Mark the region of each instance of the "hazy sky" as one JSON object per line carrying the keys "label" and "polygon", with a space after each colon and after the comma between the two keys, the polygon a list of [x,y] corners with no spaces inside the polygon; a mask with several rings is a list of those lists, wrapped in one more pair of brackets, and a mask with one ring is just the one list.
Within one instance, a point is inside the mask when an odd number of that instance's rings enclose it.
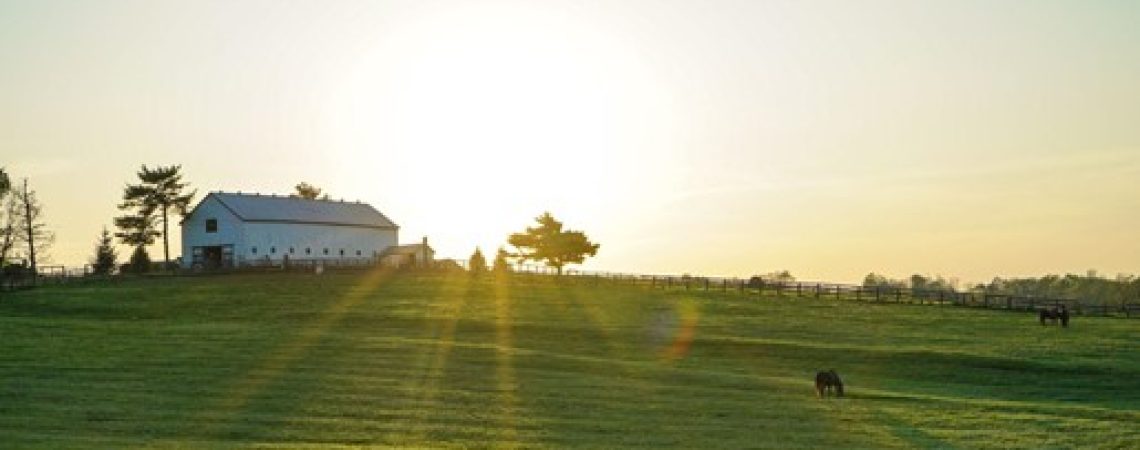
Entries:
{"label": "hazy sky", "polygon": [[140,164],[183,164],[187,179],[202,193],[214,190],[288,193],[299,180],[317,184],[337,198],[368,201],[401,225],[402,242],[428,235],[441,254],[465,259],[477,244],[489,252],[546,209],[603,245],[587,268],[646,272],[742,275],[786,269],[801,278],[856,282],[870,270],[899,278],[914,272],[972,280],[1096,269],[1105,274],[1140,272],[1140,6],[1136,1],[486,1],[0,1],[0,164],[38,190],[58,240],[50,255],[55,262],[78,266],[91,256],[100,227],[111,224],[121,192]]}

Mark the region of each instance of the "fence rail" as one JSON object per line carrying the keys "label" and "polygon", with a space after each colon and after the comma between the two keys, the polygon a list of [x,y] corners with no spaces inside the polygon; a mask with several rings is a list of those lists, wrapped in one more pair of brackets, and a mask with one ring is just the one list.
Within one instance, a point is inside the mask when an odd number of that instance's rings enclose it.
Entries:
{"label": "fence rail", "polygon": [[[918,289],[884,286],[867,286],[826,282],[774,280],[761,278],[715,277],[684,275],[660,275],[578,270],[565,270],[566,279],[598,283],[619,283],[656,289],[707,292],[719,292],[728,295],[763,297],[767,294],[778,297],[832,299],[882,303],[953,306],[1016,311],[1033,311],[1064,306],[1072,313],[1080,315],[1140,317],[1140,298],[1136,303],[1110,304],[1096,303],[1086,299],[1027,296],[997,293]],[[557,272],[547,267],[528,265],[514,265],[515,273],[531,275],[551,275]]]}

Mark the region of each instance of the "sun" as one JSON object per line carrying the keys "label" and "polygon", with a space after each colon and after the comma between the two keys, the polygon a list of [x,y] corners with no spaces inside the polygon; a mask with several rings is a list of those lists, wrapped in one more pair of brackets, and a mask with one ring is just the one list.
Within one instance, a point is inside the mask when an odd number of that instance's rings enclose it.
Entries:
{"label": "sun", "polygon": [[[653,106],[664,96],[652,91],[655,81],[629,52],[614,44],[621,40],[575,21],[573,17],[517,8],[493,11],[475,8],[435,14],[390,32],[348,69],[338,85],[328,113],[343,173],[356,180],[379,180],[381,185],[407,187],[420,206],[412,206],[411,215],[426,223],[453,223],[457,217],[480,218],[448,232],[465,234],[454,239],[488,246],[492,235],[501,240],[506,219],[518,227],[520,218],[529,218],[548,209],[570,209],[585,220],[607,213],[599,200],[634,188],[654,174],[630,172],[647,165],[638,158],[636,133],[644,131],[645,118],[665,109]],[[361,181],[360,190],[376,190],[377,185]]]}

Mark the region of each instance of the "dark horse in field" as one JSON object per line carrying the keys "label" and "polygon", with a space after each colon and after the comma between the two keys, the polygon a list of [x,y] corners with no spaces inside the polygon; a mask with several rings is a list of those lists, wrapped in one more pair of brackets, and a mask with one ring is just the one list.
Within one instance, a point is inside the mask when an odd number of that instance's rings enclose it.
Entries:
{"label": "dark horse in field", "polygon": [[838,397],[843,397],[844,393],[844,386],[838,374],[833,370],[817,372],[815,380],[815,386],[817,397],[821,398],[831,394],[833,387]]}
{"label": "dark horse in field", "polygon": [[1070,317],[1066,307],[1062,304],[1059,308],[1043,309],[1039,311],[1039,320],[1042,325],[1046,325],[1046,319],[1053,325],[1057,324],[1058,319],[1060,320],[1062,327],[1067,327],[1069,322]]}

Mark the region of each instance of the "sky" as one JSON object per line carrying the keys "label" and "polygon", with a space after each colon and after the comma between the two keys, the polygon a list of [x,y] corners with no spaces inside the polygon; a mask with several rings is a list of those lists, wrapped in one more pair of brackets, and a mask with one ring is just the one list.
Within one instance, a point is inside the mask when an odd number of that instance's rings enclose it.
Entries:
{"label": "sky", "polygon": [[0,1],[0,164],[18,181],[26,177],[45,205],[45,219],[57,235],[50,261],[74,267],[90,260],[100,229],[111,225],[123,190],[140,166],[180,164],[199,197],[213,190],[288,194],[302,180],[321,187],[335,198],[369,202],[400,225],[401,242],[428,238],[440,256],[466,258],[477,245],[489,254],[545,210],[602,245],[584,270],[741,276],[787,269],[800,279],[857,283],[870,271],[897,278],[916,273],[973,281],[1054,273],[1140,274],[1140,3],[1131,1],[348,1]]}

